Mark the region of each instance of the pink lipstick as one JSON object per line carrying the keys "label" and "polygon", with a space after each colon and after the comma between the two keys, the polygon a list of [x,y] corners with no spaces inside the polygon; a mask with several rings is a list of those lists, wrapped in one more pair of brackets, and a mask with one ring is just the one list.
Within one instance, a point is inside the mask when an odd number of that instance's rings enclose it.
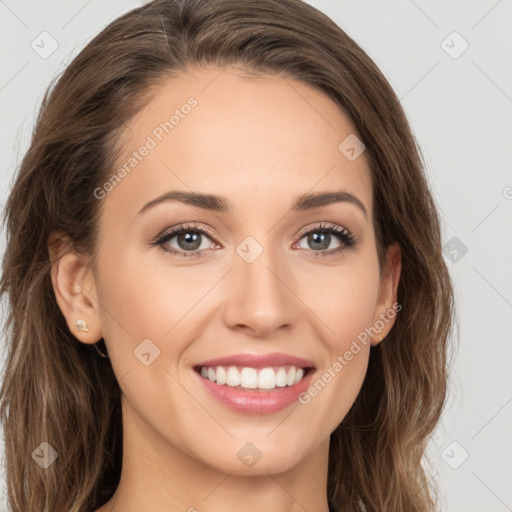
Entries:
{"label": "pink lipstick", "polygon": [[309,387],[315,367],[312,361],[302,358],[281,353],[275,353],[263,355],[245,353],[232,355],[225,357],[202,361],[194,365],[194,372],[201,383],[211,396],[228,408],[237,412],[252,414],[270,414],[280,411],[296,402],[299,395]]}

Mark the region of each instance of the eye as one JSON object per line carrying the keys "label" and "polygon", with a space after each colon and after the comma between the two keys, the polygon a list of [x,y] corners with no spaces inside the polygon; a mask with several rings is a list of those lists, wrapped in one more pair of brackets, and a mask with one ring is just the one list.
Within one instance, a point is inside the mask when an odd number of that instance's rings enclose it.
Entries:
{"label": "eye", "polygon": [[[209,229],[189,224],[171,228],[160,235],[153,244],[160,247],[168,253],[186,258],[200,258],[208,255],[207,249],[212,249],[218,244]],[[324,225],[320,223],[307,231],[303,231],[298,242],[294,244],[293,248],[305,249],[315,258],[336,255],[347,249],[354,248],[358,241],[347,229],[333,224]],[[302,240],[305,240],[306,247],[302,244]]]}
{"label": "eye", "polygon": [[213,236],[206,230],[194,226],[186,225],[182,225],[165,232],[155,241],[155,245],[159,245],[164,250],[172,254],[190,258],[198,258],[205,255],[204,250],[211,248],[214,243],[212,240]]}
{"label": "eye", "polygon": [[[302,236],[298,243],[298,247],[307,249],[314,253],[313,257],[327,256],[337,254],[346,249],[353,248],[357,244],[357,240],[347,229],[333,224],[325,225],[320,224],[305,232]],[[305,247],[300,242],[305,239],[305,244],[310,247]]]}

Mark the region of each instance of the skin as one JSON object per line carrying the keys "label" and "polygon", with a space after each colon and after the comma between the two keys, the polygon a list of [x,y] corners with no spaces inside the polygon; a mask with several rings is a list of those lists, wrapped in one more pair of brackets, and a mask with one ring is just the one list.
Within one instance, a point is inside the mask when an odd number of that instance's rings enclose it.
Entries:
{"label": "skin", "polygon": [[[370,348],[387,335],[395,320],[387,321],[380,334],[366,343],[352,360],[306,405],[297,402],[277,413],[262,415],[235,413],[211,398],[193,373],[192,366],[199,361],[241,352],[260,354],[283,352],[315,361],[314,383],[346,351],[361,332],[372,325],[395,304],[401,265],[400,248],[395,243],[388,248],[385,266],[380,273],[372,217],[372,186],[365,154],[350,162],[337,147],[355,128],[329,97],[301,82],[272,75],[248,78],[240,69],[210,67],[171,78],[154,90],[151,101],[127,127],[119,160],[120,167],[158,125],[193,95],[199,103],[132,171],[101,200],[100,238],[95,271],[88,266],[89,260],[70,251],[53,258],[52,279],[56,297],[70,329],[81,342],[93,344],[103,337],[122,392],[124,451],[121,482],[113,498],[98,511],[238,511],[242,502],[246,512],[301,510],[328,512],[326,492],[329,436],[346,415],[359,392],[366,373]],[[163,230],[188,222],[210,227],[216,239],[202,238],[205,257],[188,259],[168,253],[150,243]],[[341,226],[358,238],[357,246],[329,256],[312,258],[317,249],[300,230],[317,227],[319,222]],[[232,203],[232,211],[221,214],[178,202],[163,203],[137,214],[146,203],[172,189],[221,195]],[[289,211],[300,194],[342,190],[355,195],[365,206],[368,216],[350,202],[340,202],[303,212]],[[148,338],[160,349],[160,355],[147,367],[134,356],[135,348]],[[252,264],[239,257],[235,249],[250,235],[264,250]],[[263,454],[251,468],[241,463],[236,453],[249,441]],[[166,244],[183,252],[188,248],[175,237]],[[77,332],[76,320],[85,319],[91,331]],[[332,235],[328,251],[344,243],[336,235]]]}

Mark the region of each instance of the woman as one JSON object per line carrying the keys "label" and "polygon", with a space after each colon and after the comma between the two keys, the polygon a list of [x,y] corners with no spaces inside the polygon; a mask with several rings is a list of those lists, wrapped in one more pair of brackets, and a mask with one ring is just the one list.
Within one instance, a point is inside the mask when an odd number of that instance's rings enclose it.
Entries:
{"label": "woman", "polygon": [[325,15],[299,0],[154,0],[112,22],[72,62],[44,100],[29,150],[24,158],[6,208],[8,239],[0,290],[9,297],[8,348],[0,409],[4,430],[9,504],[13,511],[229,511],[432,511],[436,503],[421,461],[444,404],[447,381],[447,346],[453,313],[452,285],[442,257],[438,214],[426,180],[420,154],[400,104],[386,80],[363,50]]}

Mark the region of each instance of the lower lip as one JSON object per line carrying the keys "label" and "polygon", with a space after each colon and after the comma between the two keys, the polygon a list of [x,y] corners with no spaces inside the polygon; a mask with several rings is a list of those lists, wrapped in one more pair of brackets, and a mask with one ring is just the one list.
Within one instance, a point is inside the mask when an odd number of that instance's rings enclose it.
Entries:
{"label": "lower lip", "polygon": [[208,392],[216,399],[228,408],[237,412],[249,414],[271,414],[282,410],[297,401],[300,394],[308,388],[315,370],[310,368],[306,375],[297,384],[281,388],[277,387],[268,391],[255,390],[251,391],[240,390],[226,385],[219,385],[203,377],[197,371],[192,370],[200,380]]}

